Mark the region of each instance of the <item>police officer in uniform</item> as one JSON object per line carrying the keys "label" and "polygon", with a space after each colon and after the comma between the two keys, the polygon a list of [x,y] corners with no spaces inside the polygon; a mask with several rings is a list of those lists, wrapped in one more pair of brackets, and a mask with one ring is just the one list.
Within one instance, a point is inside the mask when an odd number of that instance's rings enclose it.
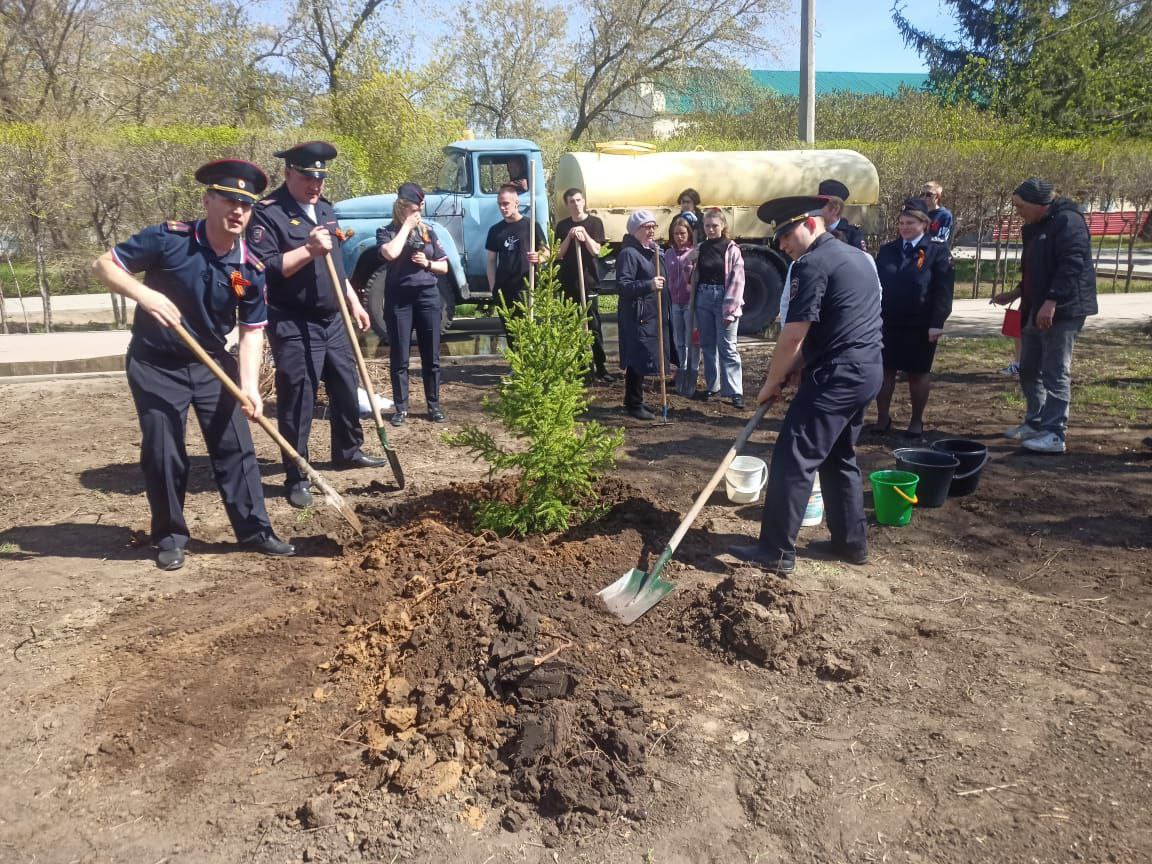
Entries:
{"label": "police officer in uniform", "polygon": [[[184,436],[189,406],[194,407],[210,457],[213,474],[234,532],[242,544],[267,555],[294,555],[294,547],[276,537],[268,518],[250,430],[238,404],[221,383],[170,328],[180,323],[219,364],[238,381],[250,404],[242,412],[253,419],[263,412],[258,382],[267,312],[264,297],[265,268],[247,247],[243,237],[255,202],[269,181],[261,168],[241,160],[222,160],[202,166],[194,177],[208,187],[203,197],[204,218],[194,222],[171,221],[146,228],[101,256],[93,265],[94,276],[112,291],[137,303],[126,361],[126,372],[142,431],[141,462],[151,513],[151,542],[158,548],[157,566],[168,571],[182,568],[190,532],[182,510],[190,471]],[[225,339],[240,317],[239,364],[225,348]],[[144,272],[143,284],[130,274]]]}
{"label": "police officer in uniform", "polygon": [[867,561],[867,539],[861,479],[854,448],[860,433],[865,410],[880,388],[882,380],[881,304],[876,270],[869,255],[838,241],[825,230],[821,212],[828,199],[818,196],[795,196],[766,202],[758,210],[760,220],[775,223],[775,240],[794,261],[789,287],[790,301],[786,320],[778,340],[766,380],[757,399],[761,403],[779,400],[789,379],[799,377],[799,387],[785,415],[773,454],[759,539],[755,544],[731,547],[732,555],[783,575],[795,570],[795,543],[813,484],[813,475],[819,472],[831,544],[810,544],[810,553],[825,545],[825,553],[849,563],[861,564]]}
{"label": "police officer in uniform", "polygon": [[[328,142],[313,141],[273,154],[285,160],[285,182],[268,197],[256,204],[248,236],[251,248],[267,268],[269,337],[275,361],[279,431],[306,460],[316,393],[322,380],[328,396],[332,460],[338,468],[383,466],[385,460],[364,455],[357,391],[357,368],[334,290],[344,290],[354,320],[363,331],[371,321],[345,276],[337,220],[330,202],[321,195],[329,163],[338,153]],[[301,509],[313,504],[309,483],[294,462],[284,457],[288,502]],[[340,285],[332,286],[323,256],[331,252]]]}
{"label": "police officer in uniform", "polygon": [[867,252],[866,241],[861,227],[847,222],[842,216],[845,203],[850,195],[850,191],[846,185],[834,179],[821,181],[818,188],[818,194],[829,199],[822,210],[826,231],[846,243]]}

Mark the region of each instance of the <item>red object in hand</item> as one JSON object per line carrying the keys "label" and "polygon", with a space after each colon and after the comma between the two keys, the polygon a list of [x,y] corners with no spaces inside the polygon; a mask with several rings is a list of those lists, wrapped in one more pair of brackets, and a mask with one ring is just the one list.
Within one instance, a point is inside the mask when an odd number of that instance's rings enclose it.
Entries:
{"label": "red object in hand", "polygon": [[1022,325],[1021,309],[1006,308],[1001,331],[1004,336],[1015,339],[1021,337]]}

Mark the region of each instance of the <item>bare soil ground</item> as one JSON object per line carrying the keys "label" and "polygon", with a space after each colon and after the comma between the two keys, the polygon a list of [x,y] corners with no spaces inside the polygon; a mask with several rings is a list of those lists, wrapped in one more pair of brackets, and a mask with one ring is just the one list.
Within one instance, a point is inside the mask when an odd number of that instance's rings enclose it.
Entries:
{"label": "bare soil ground", "polygon": [[[368,531],[358,540],[332,511],[294,512],[279,496],[282,473],[270,443],[257,440],[274,524],[302,550],[295,560],[270,560],[235,549],[196,431],[188,511],[195,538],[185,570],[162,574],[140,540],[149,520],[136,458],[140,435],[122,379],[0,384],[4,492],[0,507],[0,862],[778,862],[1143,862],[1152,859],[1152,642],[1152,453],[1139,444],[1147,429],[1148,337],[1136,333],[1085,337],[1078,350],[1079,395],[1066,456],[1029,455],[996,436],[1021,415],[1014,382],[994,372],[1007,359],[1003,344],[959,339],[941,348],[927,436],[985,440],[993,453],[976,494],[916,514],[907,528],[870,527],[871,563],[856,568],[803,559],[789,582],[735,565],[725,546],[756,533],[760,505],[736,506],[715,494],[669,570],[682,588],[629,628],[602,612],[594,593],[633,566],[648,567],[749,415],[721,404],[672,399],[672,423],[645,425],[621,417],[617,389],[597,387],[592,415],[628,430],[619,470],[602,484],[609,514],[563,535],[517,541],[472,533],[469,510],[485,471],[448,447],[421,416],[393,433],[410,485],[397,492],[386,469],[326,475],[359,510]],[[478,402],[504,369],[497,358],[449,360],[444,397],[451,424],[487,423]],[[893,468],[894,435],[862,442],[864,469]],[[779,420],[771,414],[746,451],[768,458]],[[767,345],[744,353],[750,394],[767,366]],[[317,422],[312,450],[323,472],[328,426]],[[805,528],[801,545],[826,533]]]}

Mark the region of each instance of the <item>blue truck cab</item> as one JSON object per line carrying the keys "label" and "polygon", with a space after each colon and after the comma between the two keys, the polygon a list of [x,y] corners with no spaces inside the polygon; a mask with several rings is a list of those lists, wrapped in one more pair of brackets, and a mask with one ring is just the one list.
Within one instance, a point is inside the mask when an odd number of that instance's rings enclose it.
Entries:
{"label": "blue truck cab", "polygon": [[[449,258],[449,274],[440,278],[440,289],[444,304],[444,324],[450,323],[457,303],[484,303],[491,300],[486,273],[487,261],[486,240],[489,229],[501,220],[496,198],[500,186],[532,173],[537,222],[546,233],[550,222],[546,187],[540,149],[534,142],[524,139],[459,140],[444,148],[444,161],[435,188],[426,190],[423,217]],[[376,254],[375,230],[390,223],[396,194],[380,194],[343,200],[334,206],[342,228],[354,233],[343,245],[344,264],[371,317],[373,329],[384,338],[383,301],[387,263]],[[527,216],[531,207],[528,192],[520,193],[520,210]]]}

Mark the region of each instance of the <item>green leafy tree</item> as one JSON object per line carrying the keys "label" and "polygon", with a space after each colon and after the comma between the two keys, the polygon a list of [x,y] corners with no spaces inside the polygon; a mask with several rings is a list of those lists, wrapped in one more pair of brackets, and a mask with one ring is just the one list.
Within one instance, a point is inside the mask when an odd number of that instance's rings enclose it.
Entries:
{"label": "green leafy tree", "polygon": [[579,424],[576,419],[587,409],[588,401],[583,381],[589,365],[592,335],[585,329],[583,310],[563,296],[554,259],[540,273],[530,305],[523,300],[503,310],[512,345],[505,354],[511,370],[502,380],[494,397],[485,400],[485,407],[522,446],[503,448],[490,433],[471,425],[446,440],[490,464],[489,477],[504,472],[518,472],[511,501],[501,498],[477,503],[477,527],[520,536],[565,529],[600,512],[595,492],[595,481],[614,465],[614,451],[623,443],[623,431],[611,432],[595,421]]}
{"label": "green leafy tree", "polygon": [[905,40],[929,63],[933,90],[951,101],[971,102],[1006,117],[1024,121],[1043,134],[1118,134],[1144,136],[1152,130],[1152,0],[945,0],[956,18],[959,37],[951,40],[916,28],[904,14],[904,3],[894,6],[893,17]]}

